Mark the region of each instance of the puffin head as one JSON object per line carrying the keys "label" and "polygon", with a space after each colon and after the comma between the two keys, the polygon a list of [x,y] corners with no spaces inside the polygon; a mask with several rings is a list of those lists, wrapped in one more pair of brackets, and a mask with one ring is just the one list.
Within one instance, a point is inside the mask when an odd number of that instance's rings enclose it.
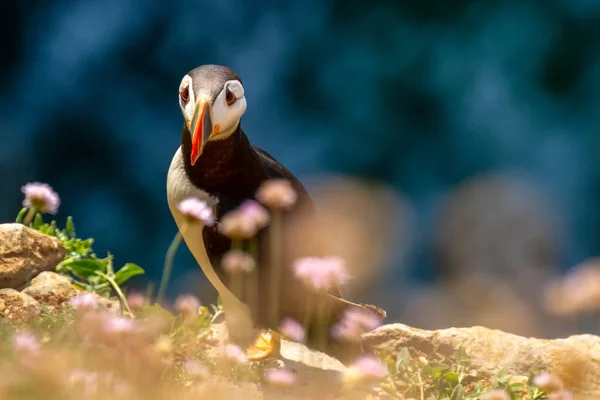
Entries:
{"label": "puffin head", "polygon": [[191,147],[191,165],[193,166],[202,154],[204,147],[208,141],[215,141],[225,139],[235,132],[239,126],[240,120],[246,109],[247,104],[244,94],[244,88],[241,80],[237,74],[227,67],[215,65],[202,65],[188,72],[182,79],[179,89],[179,103],[187,129],[190,133]]}

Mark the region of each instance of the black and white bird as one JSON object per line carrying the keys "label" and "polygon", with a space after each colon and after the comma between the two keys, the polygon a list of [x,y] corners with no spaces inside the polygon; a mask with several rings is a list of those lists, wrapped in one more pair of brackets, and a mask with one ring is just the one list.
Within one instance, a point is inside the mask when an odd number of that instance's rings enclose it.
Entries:
{"label": "black and white bird", "polygon": [[[284,235],[293,235],[293,229],[286,229],[301,219],[316,219],[315,207],[307,191],[300,181],[286,168],[265,151],[251,144],[241,127],[241,119],[247,108],[244,86],[239,76],[227,67],[215,65],[203,65],[188,72],[182,79],[179,89],[179,103],[184,119],[181,145],[174,155],[167,177],[167,190],[169,207],[187,245],[210,282],[221,296],[227,319],[228,312],[235,321],[237,336],[243,336],[242,343],[254,334],[254,328],[277,330],[277,326],[272,326],[266,318],[269,264],[265,261],[268,253],[265,229],[258,234],[258,248],[259,302],[253,310],[231,292],[227,277],[220,265],[221,258],[231,247],[231,241],[218,232],[218,224],[223,215],[241,205],[245,200],[254,199],[259,186],[268,179],[279,178],[287,179],[298,194],[296,205],[283,215]],[[286,316],[301,321],[305,320],[306,300],[315,294],[292,275],[291,262],[303,254],[296,254],[292,246],[287,246],[283,251],[283,265],[280,285],[281,289],[279,322]],[[216,225],[210,226],[196,225],[182,231],[186,219],[178,209],[176,204],[191,196],[199,198],[214,206]],[[342,299],[339,292],[334,292],[326,296],[331,312],[330,324],[334,324],[348,307],[366,308],[384,317],[386,313],[374,306],[355,304]],[[311,346],[311,329],[308,334],[308,345]],[[292,243],[295,239],[282,241]]]}

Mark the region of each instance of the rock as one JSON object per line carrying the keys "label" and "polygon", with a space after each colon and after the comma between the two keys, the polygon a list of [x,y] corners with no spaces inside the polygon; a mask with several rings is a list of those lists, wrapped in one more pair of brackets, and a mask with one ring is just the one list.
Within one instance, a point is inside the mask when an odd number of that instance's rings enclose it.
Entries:
{"label": "rock", "polygon": [[97,300],[100,307],[109,312],[115,314],[121,314],[121,305],[119,300],[111,298],[106,298],[95,293],[91,293],[96,299]]}
{"label": "rock", "polygon": [[40,272],[53,270],[64,258],[66,251],[58,239],[41,233],[18,223],[0,224],[0,288],[17,288],[37,276]]}
{"label": "rock", "polygon": [[[41,304],[53,307],[53,308],[60,307],[80,293],[72,284],[71,278],[49,271],[44,271],[31,281],[31,284],[22,291],[24,293],[32,297]],[[121,313],[119,300],[113,299],[108,299],[92,292],[100,307],[112,313]]]}
{"label": "rock", "polygon": [[40,307],[37,301],[27,294],[8,288],[4,289],[0,289],[0,318],[5,319],[11,322],[26,322],[32,318],[40,315]]}
{"label": "rock", "polygon": [[44,271],[32,280],[30,285],[21,292],[29,295],[42,304],[54,307],[58,307],[76,295],[79,292],[73,287],[69,278],[50,271]]}
{"label": "rock", "polygon": [[440,353],[447,356],[452,354],[462,345],[471,359],[474,369],[485,375],[496,375],[502,368],[510,375],[527,376],[531,373],[535,374],[546,372],[554,374],[562,379],[567,389],[572,391],[578,399],[600,399],[600,337],[592,335],[576,335],[565,338],[552,340],[544,339],[528,338],[482,327],[460,328],[453,328],[430,331],[417,329],[401,324],[392,324],[380,327],[364,336],[365,342],[374,348],[393,352],[403,347],[416,349],[428,354]]}

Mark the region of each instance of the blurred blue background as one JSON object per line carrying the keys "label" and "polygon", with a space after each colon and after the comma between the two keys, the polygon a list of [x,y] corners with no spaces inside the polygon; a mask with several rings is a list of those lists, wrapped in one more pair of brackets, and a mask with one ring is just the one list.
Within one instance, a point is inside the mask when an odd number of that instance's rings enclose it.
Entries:
{"label": "blurred blue background", "polygon": [[[568,0],[483,2],[406,0],[369,2],[352,0],[254,1],[63,0],[55,1],[1,2],[0,13],[2,43],[0,85],[0,221],[13,221],[22,201],[20,187],[31,180],[50,183],[63,198],[58,220],[73,214],[80,236],[95,237],[97,253],[113,252],[118,265],[131,260],[145,267],[151,280],[159,280],[165,252],[176,231],[166,203],[165,182],[169,163],[180,142],[182,120],[177,101],[179,82],[186,71],[208,62],[230,66],[243,78],[249,103],[242,125],[254,144],[264,147],[301,178],[331,172],[370,179],[395,188],[412,207],[411,244],[402,268],[391,264],[385,275],[386,287],[434,280],[440,273],[433,250],[440,201],[466,179],[486,173],[502,171],[530,182],[553,211],[550,216],[560,221],[561,248],[557,263],[563,269],[599,252],[600,151],[600,1]],[[174,276],[185,276],[186,271],[198,272],[187,252],[180,252]],[[181,279],[171,286],[172,296],[184,284]]]}

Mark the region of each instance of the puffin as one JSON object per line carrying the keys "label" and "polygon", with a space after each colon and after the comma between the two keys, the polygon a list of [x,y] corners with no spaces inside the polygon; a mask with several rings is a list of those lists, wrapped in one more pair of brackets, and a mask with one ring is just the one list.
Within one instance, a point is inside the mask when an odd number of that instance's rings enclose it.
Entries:
{"label": "puffin", "polygon": [[[332,326],[340,321],[345,311],[355,308],[371,311],[381,319],[385,318],[385,311],[376,306],[351,302],[342,298],[338,288],[320,294],[309,288],[294,275],[291,266],[294,260],[304,256],[319,256],[323,254],[302,254],[290,243],[304,239],[300,235],[306,235],[308,231],[293,229],[299,222],[314,221],[314,230],[319,225],[316,208],[307,190],[297,177],[266,151],[252,144],[241,126],[241,120],[248,106],[242,79],[230,68],[218,65],[202,65],[191,70],[184,75],[179,86],[179,106],[184,119],[180,145],[173,157],[167,176],[167,197],[169,208],[184,241],[209,281],[221,298],[230,339],[249,350],[259,348],[267,357],[276,354],[279,349],[278,325],[286,318],[308,322],[305,345],[329,354],[342,361],[364,350],[363,346],[350,348],[329,335],[325,344],[318,336],[316,326],[324,320],[317,321],[313,313],[307,316],[307,300],[321,295],[320,304],[326,304],[330,312],[325,324]],[[258,277],[258,301],[251,307],[244,298],[239,298],[232,292],[229,278],[221,266],[221,259],[232,247],[232,241],[220,233],[218,228],[221,218],[247,201],[254,199],[260,186],[269,179],[286,179],[297,193],[297,201],[292,209],[284,211],[282,217],[282,260],[280,278],[279,314],[276,321],[267,318],[269,278],[268,226],[257,233],[258,255],[256,266]],[[215,223],[211,226],[199,224],[187,225],[186,218],[177,207],[179,202],[191,196],[205,201],[213,208]]]}

